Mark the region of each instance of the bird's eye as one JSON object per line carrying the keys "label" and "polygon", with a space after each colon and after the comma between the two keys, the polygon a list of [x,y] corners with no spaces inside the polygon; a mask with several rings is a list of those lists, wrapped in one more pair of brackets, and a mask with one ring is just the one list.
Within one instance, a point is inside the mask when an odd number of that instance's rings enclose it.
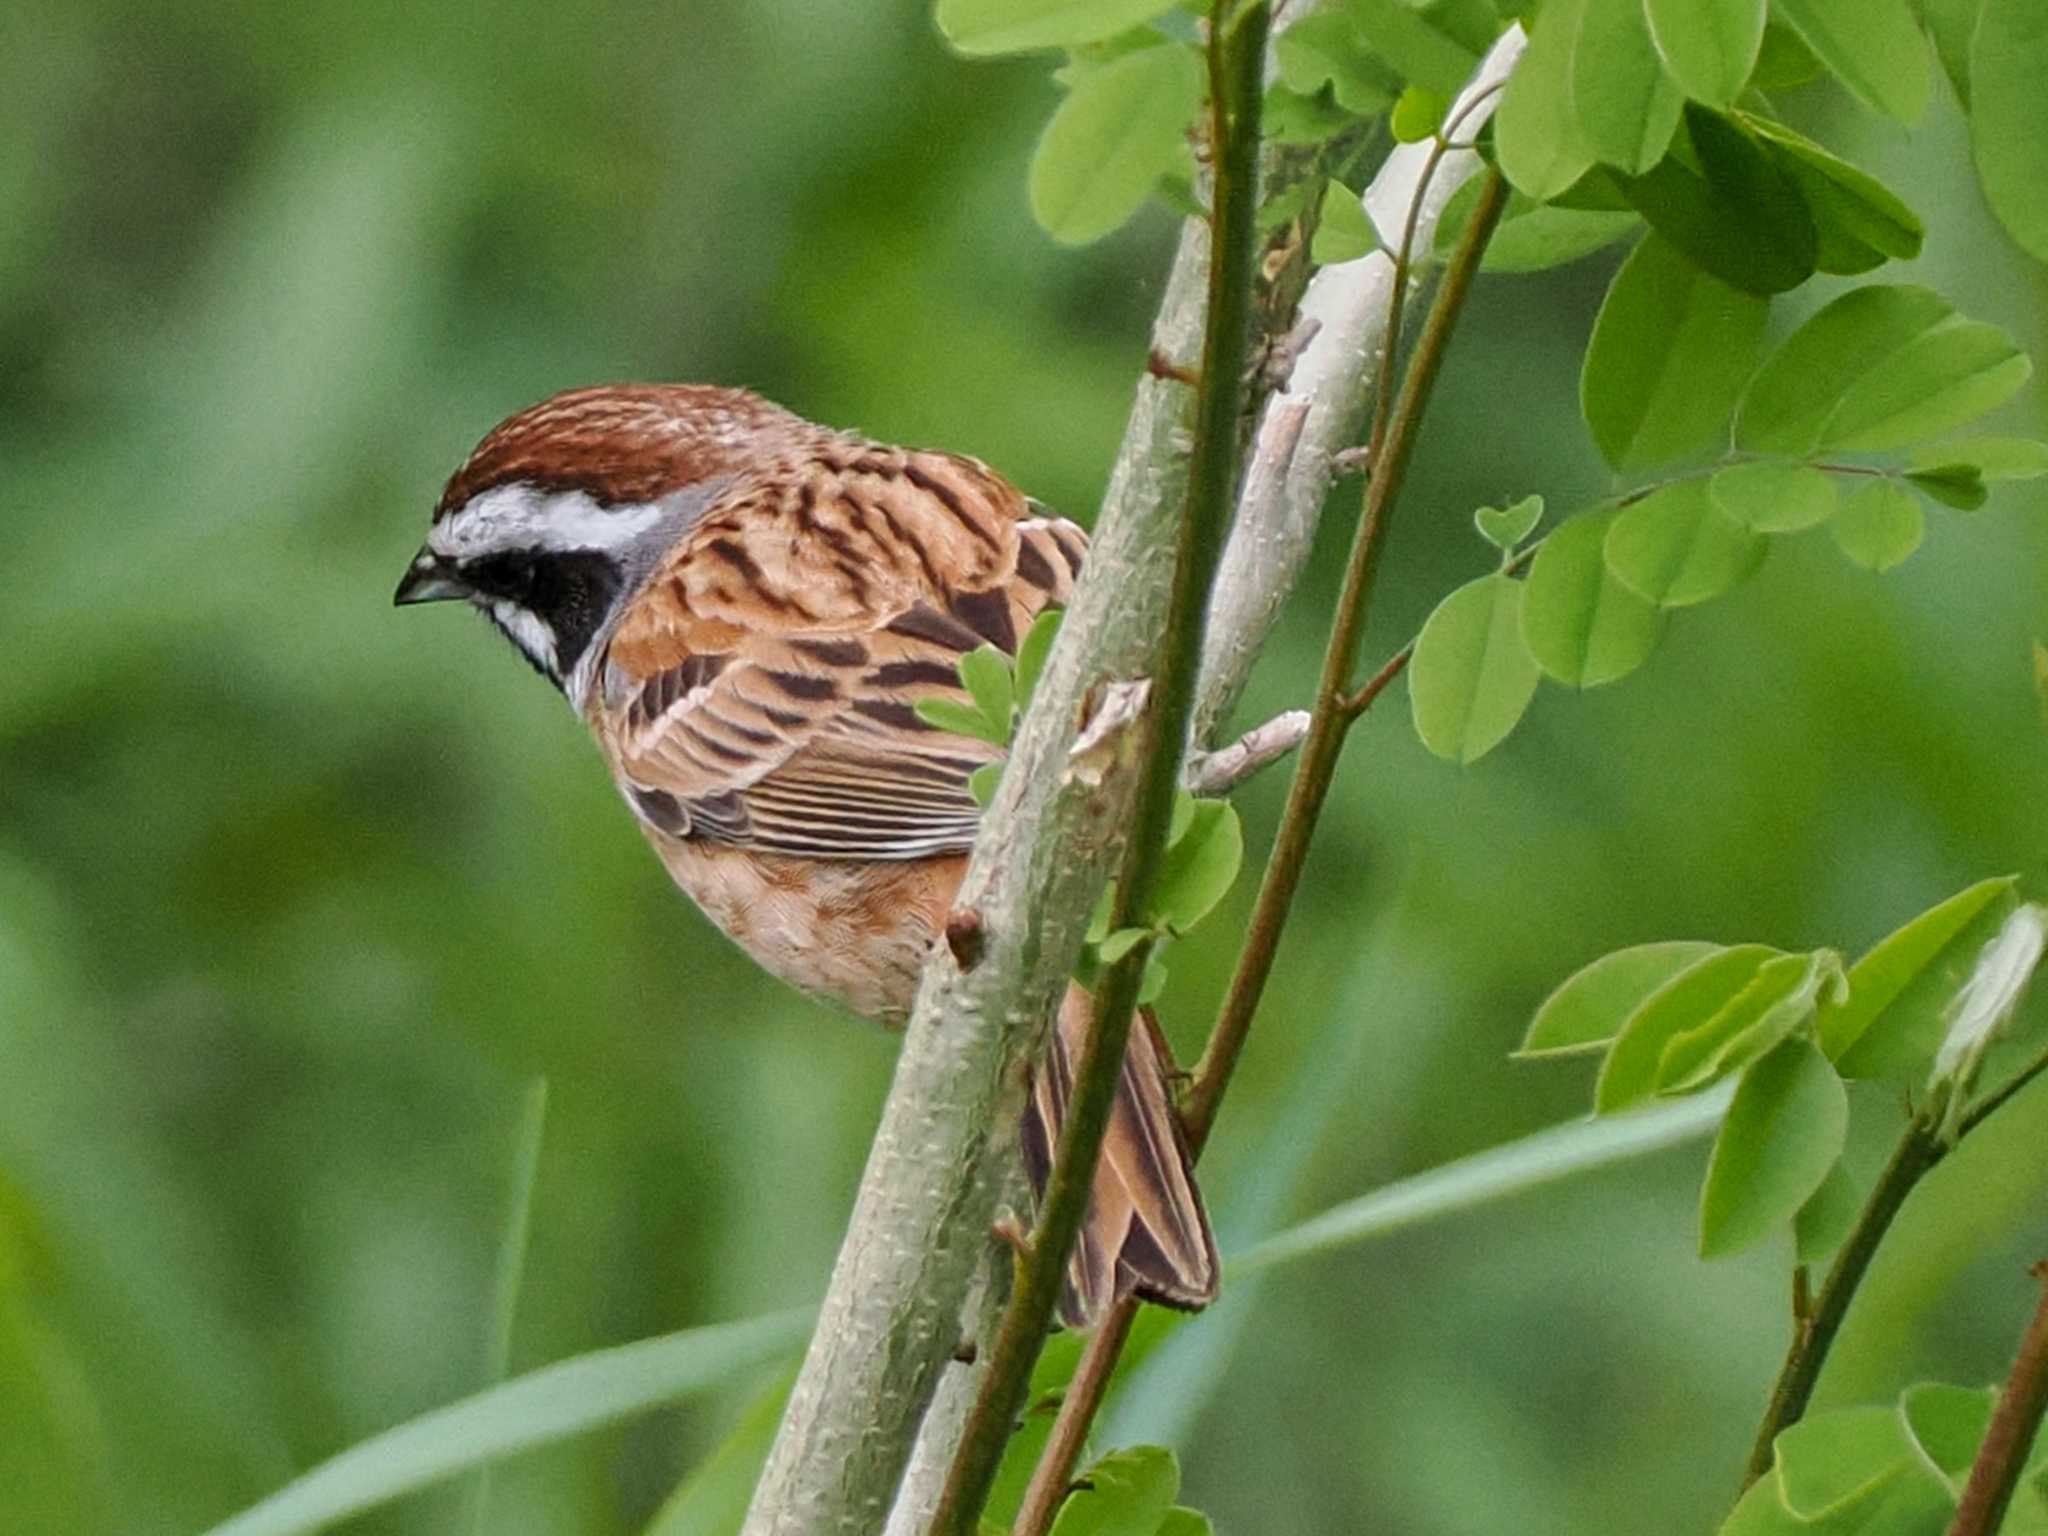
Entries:
{"label": "bird's eye", "polygon": [[536,579],[536,560],[532,552],[521,550],[492,554],[476,562],[469,574],[474,586],[494,597],[526,605],[531,595]]}

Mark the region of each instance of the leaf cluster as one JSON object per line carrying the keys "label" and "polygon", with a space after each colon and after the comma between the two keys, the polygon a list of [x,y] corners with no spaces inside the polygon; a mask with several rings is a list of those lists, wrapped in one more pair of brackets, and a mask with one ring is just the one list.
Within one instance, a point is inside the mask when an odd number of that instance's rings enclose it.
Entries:
{"label": "leaf cluster", "polygon": [[1698,1244],[1703,1258],[1737,1252],[1791,1225],[1802,1265],[1826,1257],[1845,1236],[1862,1200],[1842,1160],[1851,1110],[1843,1079],[1884,1079],[1941,1099],[1969,1086],[1937,1064],[1966,988],[2018,906],[2015,876],[1979,882],[1903,925],[1850,966],[1831,948],[1791,954],[1768,945],[1670,941],[1637,946],[1603,956],[1568,979],[1539,1007],[1519,1051],[1526,1058],[1596,1052],[1602,1056],[1594,1091],[1595,1115],[1615,1115],[1662,1097],[1696,1094],[1725,1079],[1736,1080],[1735,1094],[1713,1150],[1701,1195]]}

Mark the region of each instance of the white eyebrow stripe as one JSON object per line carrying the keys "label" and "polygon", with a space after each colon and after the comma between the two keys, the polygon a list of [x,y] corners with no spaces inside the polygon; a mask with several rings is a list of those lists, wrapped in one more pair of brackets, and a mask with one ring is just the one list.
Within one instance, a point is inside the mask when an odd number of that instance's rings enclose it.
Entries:
{"label": "white eyebrow stripe", "polygon": [[669,514],[662,501],[605,506],[583,490],[548,492],[520,481],[482,492],[432,528],[427,545],[436,554],[449,559],[469,558],[499,550],[523,547],[557,550],[616,548],[650,529]]}

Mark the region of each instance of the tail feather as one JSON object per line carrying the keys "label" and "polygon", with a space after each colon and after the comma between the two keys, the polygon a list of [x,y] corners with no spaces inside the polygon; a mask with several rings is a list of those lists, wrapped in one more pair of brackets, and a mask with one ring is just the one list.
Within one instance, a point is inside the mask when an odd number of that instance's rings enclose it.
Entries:
{"label": "tail feather", "polygon": [[[1060,1306],[1062,1320],[1072,1328],[1091,1328],[1115,1300],[1130,1294],[1181,1309],[1198,1309],[1214,1299],[1219,1268],[1213,1237],[1192,1173],[1191,1161],[1172,1101],[1169,1082],[1170,1055],[1149,1008],[1134,1021],[1086,1215],[1072,1256]],[[1085,989],[1070,985],[1043,1063],[1035,1074],[1025,1116],[1022,1147],[1035,1194],[1042,1197],[1072,1089],[1073,1068],[1089,1022],[1091,1001]]]}

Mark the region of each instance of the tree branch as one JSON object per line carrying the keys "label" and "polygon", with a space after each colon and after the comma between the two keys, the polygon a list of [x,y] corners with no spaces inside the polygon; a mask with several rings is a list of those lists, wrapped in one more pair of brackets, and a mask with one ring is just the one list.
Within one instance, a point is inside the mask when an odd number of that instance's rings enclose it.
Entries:
{"label": "tree branch", "polygon": [[[1155,666],[1172,576],[1156,552],[1171,543],[1185,495],[1188,389],[1149,372],[1142,379],[1090,548],[1088,575],[1075,595],[955,900],[978,917],[985,941],[973,970],[963,970],[945,945],[928,959],[896,1072],[814,1336],[744,1525],[747,1536],[851,1536],[876,1530],[891,1506],[926,1409],[959,1343],[969,1284],[985,1252],[1004,1172],[1014,1166],[1025,1066],[1076,961],[1086,923],[1129,815],[1134,785],[1128,774],[1071,774],[1068,754],[1100,680],[1149,675]],[[1152,342],[1159,353],[1191,355],[1200,332],[1208,248],[1206,226],[1186,223]]]}
{"label": "tree branch", "polygon": [[[1153,678],[1136,809],[1116,888],[1112,930],[1140,926],[1164,854],[1196,690],[1206,615],[1235,497],[1240,416],[1245,398],[1256,252],[1257,156],[1268,7],[1256,3],[1226,23],[1228,0],[1217,0],[1208,39],[1214,242],[1187,506],[1178,539],[1164,644]],[[1121,1076],[1126,1044],[1151,944],[1143,940],[1109,968],[1095,995],[1090,1026],[1076,1063],[1057,1150],[1034,1231],[1020,1256],[1013,1293],[991,1347],[990,1362],[931,1527],[934,1536],[969,1536],[977,1522],[1048,1330],[1073,1245],[1090,1199],[1096,1163]]]}

